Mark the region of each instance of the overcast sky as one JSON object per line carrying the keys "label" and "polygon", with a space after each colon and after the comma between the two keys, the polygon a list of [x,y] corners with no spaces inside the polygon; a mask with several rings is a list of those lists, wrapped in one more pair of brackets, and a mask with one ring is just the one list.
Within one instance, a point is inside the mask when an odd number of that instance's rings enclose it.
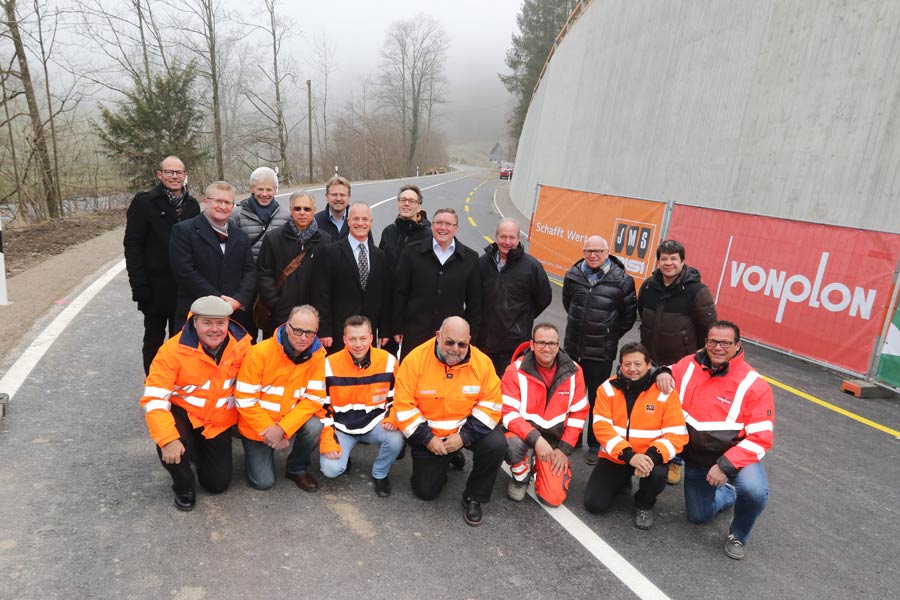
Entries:
{"label": "overcast sky", "polygon": [[329,93],[330,98],[343,100],[356,90],[359,78],[366,73],[375,74],[385,31],[393,21],[423,14],[436,18],[448,32],[450,41],[446,71],[449,87],[449,103],[443,108],[445,127],[453,142],[473,140],[486,141],[501,141],[505,139],[505,123],[514,102],[497,77],[498,72],[505,72],[504,55],[509,46],[521,0],[383,0],[376,2],[357,0],[328,2],[319,0],[312,2],[286,2],[281,8],[303,32],[290,42],[302,64],[305,60],[303,52],[308,52],[308,42],[322,30],[336,45],[337,70],[333,73]]}

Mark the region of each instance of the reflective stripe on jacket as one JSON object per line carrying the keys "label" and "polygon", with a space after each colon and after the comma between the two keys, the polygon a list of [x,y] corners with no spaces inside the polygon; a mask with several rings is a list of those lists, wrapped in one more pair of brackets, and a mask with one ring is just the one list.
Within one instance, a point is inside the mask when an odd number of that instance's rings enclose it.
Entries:
{"label": "reflective stripe on jacket", "polygon": [[628,447],[636,454],[646,454],[651,448],[655,448],[664,464],[682,450],[688,438],[677,391],[673,390],[670,394],[663,394],[654,383],[638,395],[629,416],[625,395],[621,390],[612,385],[612,378],[603,383],[598,389],[593,413],[594,417],[593,430],[601,449],[600,456],[618,464],[625,464],[620,456]]}
{"label": "reflective stripe on jacket", "polygon": [[468,358],[458,365],[449,366],[439,361],[435,353],[436,339],[432,338],[411,351],[402,362],[397,372],[395,384],[394,409],[398,426],[407,438],[416,443],[427,444],[433,436],[446,437],[458,431],[466,446],[473,444],[496,427],[500,419],[501,403],[500,381],[490,359],[478,349],[470,345]]}
{"label": "reflective stripe on jacket", "polygon": [[272,337],[257,344],[249,351],[238,376],[235,395],[238,412],[238,427],[241,434],[251,440],[262,441],[261,432],[273,424],[279,424],[284,429],[286,438],[290,438],[311,418],[325,419],[325,410],[323,404],[325,395],[324,368],[326,352],[317,337],[310,349],[313,355],[297,365],[287,354],[283,346],[286,333],[282,324]]}
{"label": "reflective stripe on jacket", "polygon": [[511,364],[507,367],[502,380],[503,405],[502,410],[502,421],[505,428],[533,447],[539,437],[544,437],[554,448],[559,447],[566,455],[570,455],[578,441],[585,424],[589,409],[582,369],[561,350],[557,356],[556,373],[549,389],[537,369],[533,353],[530,349],[530,342],[524,342],[515,351]]}
{"label": "reflective stripe on jacket", "polygon": [[218,365],[202,348],[192,319],[188,319],[181,332],[164,343],[153,360],[145,384],[144,393],[140,401],[151,437],[161,447],[180,438],[171,411],[172,403],[185,409],[194,428],[203,428],[203,436],[209,439],[215,437],[237,422],[234,397],[234,382],[244,358],[250,347],[250,338],[244,329],[234,322],[229,322],[228,340]]}
{"label": "reflective stripe on jacket", "polygon": [[690,440],[683,454],[686,461],[708,468],[717,463],[728,476],[735,476],[739,469],[762,459],[774,442],[774,401],[771,388],[765,380],[745,362],[743,351],[731,359],[724,368],[712,370],[704,349],[696,354],[684,357],[671,368],[681,398]]}
{"label": "reflective stripe on jacket", "polygon": [[357,366],[350,352],[345,348],[325,359],[325,371],[326,397],[325,399],[326,417],[322,424],[327,428],[331,427],[351,435],[361,435],[370,431],[384,420],[390,410],[393,399],[395,357],[385,350],[374,348],[370,350],[368,367]]}

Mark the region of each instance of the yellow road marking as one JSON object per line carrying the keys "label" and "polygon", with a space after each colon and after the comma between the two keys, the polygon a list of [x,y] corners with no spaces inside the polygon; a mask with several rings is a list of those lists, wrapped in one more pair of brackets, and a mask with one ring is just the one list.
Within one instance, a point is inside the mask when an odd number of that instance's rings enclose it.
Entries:
{"label": "yellow road marking", "polygon": [[885,426],[842,408],[813,396],[807,393],[773,379],[769,377],[763,376],[764,379],[772,385],[789,392],[799,397],[830,410],[875,429],[891,435],[895,437],[900,437],[900,431]]}
{"label": "yellow road marking", "polygon": [[468,204],[471,200],[471,196],[467,196],[465,200],[465,203]]}
{"label": "yellow road marking", "polygon": [[467,205],[464,206],[464,211],[468,213],[469,211],[469,206]]}
{"label": "yellow road marking", "polygon": [[495,241],[493,239],[486,235],[483,235],[483,238],[490,244],[491,244]]}
{"label": "yellow road marking", "polygon": [[477,227],[477,224],[471,216],[470,217],[469,215],[468,220],[473,227]]}

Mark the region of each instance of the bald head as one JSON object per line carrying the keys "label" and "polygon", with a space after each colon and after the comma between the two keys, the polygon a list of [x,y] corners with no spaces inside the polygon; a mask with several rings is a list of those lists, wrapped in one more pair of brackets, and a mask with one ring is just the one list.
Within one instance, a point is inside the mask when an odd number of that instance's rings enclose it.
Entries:
{"label": "bald head", "polygon": [[587,238],[583,247],[584,260],[588,267],[592,269],[597,269],[607,261],[609,254],[609,247],[607,242],[603,237],[594,235]]}
{"label": "bald head", "polygon": [[468,354],[470,338],[470,330],[469,325],[462,317],[454,316],[444,320],[436,336],[438,357],[441,361],[450,366],[456,365],[463,361]]}

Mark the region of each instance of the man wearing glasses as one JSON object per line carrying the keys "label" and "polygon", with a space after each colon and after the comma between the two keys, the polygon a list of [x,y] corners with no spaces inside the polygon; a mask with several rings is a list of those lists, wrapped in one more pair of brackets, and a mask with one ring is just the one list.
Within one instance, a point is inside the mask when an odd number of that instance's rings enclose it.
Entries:
{"label": "man wearing glasses", "polygon": [[215,295],[228,302],[234,311],[232,319],[239,323],[248,331],[255,331],[255,325],[249,310],[256,292],[256,268],[247,234],[237,227],[229,227],[229,219],[234,207],[235,189],[229,182],[217,181],[207,186],[203,201],[203,212],[192,219],[179,223],[173,228],[170,241],[170,259],[174,276],[178,286],[176,309],[176,324],[183,325],[192,302],[199,297]]}
{"label": "man wearing glasses", "polygon": [[507,488],[507,496],[514,501],[522,501],[525,497],[530,479],[534,474],[536,495],[546,504],[557,506],[565,500],[571,473],[569,457],[581,436],[589,410],[582,369],[565,352],[559,350],[559,333],[556,326],[547,322],[535,325],[530,342],[523,342],[514,352],[512,363],[507,367],[502,379],[503,408],[502,419],[508,445],[506,459],[513,477]]}
{"label": "man wearing glasses", "polygon": [[185,183],[187,175],[183,162],[175,156],[169,156],[162,161],[156,173],[158,183],[150,190],[138,193],[133,199],[127,210],[124,240],[124,251],[127,271],[133,299],[144,316],[144,333],[142,351],[145,374],[149,372],[150,364],[166,338],[167,327],[170,338],[176,333],[175,321],[176,285],[169,258],[169,242],[172,229],[176,223],[198,216],[200,210],[198,202],[189,194]]}
{"label": "man wearing glasses", "polygon": [[395,341],[402,344],[401,358],[431,337],[448,316],[463,316],[471,328],[473,335],[477,336],[481,319],[482,292],[477,253],[460,242],[455,236],[458,229],[458,216],[451,207],[436,210],[432,224],[432,238],[408,245],[402,254],[395,278],[392,326]]}
{"label": "man wearing glasses", "polygon": [[394,396],[394,413],[397,424],[410,444],[413,465],[412,488],[415,495],[424,500],[436,499],[446,482],[453,455],[463,448],[469,448],[474,455],[472,470],[463,492],[464,519],[471,527],[480,525],[483,517],[482,504],[489,502],[499,467],[506,453],[506,440],[498,425],[501,407],[500,382],[488,357],[470,344],[470,329],[465,320],[456,316],[445,319],[435,337],[412,350],[401,364],[396,376]]}
{"label": "man wearing glasses", "polygon": [[[286,477],[306,492],[317,492],[319,485],[310,472],[311,454],[318,444],[323,427],[325,391],[325,350],[316,335],[319,324],[318,312],[310,305],[301,305],[292,310],[286,323],[278,327],[274,335],[253,347],[245,358],[237,378],[235,397],[238,413],[238,428],[242,436],[245,456],[246,474],[249,484],[256,489],[264,490],[273,487],[275,479],[274,452],[293,446],[286,460]],[[333,437],[322,439],[321,453],[341,451]]]}
{"label": "man wearing glasses", "polygon": [[685,356],[672,367],[672,375],[662,374],[657,377],[659,388],[665,393],[674,388],[679,391],[690,440],[682,453],[685,462],[684,491],[687,517],[693,523],[706,523],[722,511],[733,506],[734,510],[724,548],[726,555],[737,560],[744,558],[753,526],[766,506],[768,495],[768,483],[761,461],[773,444],[774,402],[772,390],[766,381],[745,362],[738,325],[728,321],[718,320],[712,324],[707,334],[705,347],[695,354]]}
{"label": "man wearing glasses", "polygon": [[315,216],[319,229],[327,234],[335,241],[343,238],[349,235],[349,225],[347,219],[347,209],[351,200],[351,186],[349,181],[342,177],[335,175],[327,182],[325,191],[327,206]]}
{"label": "man wearing glasses", "polygon": [[585,462],[592,466],[598,464],[600,447],[593,430],[593,410],[597,389],[610,375],[613,362],[617,355],[618,342],[632,327],[636,319],[636,298],[634,280],[626,273],[623,263],[617,258],[610,255],[607,241],[599,236],[589,236],[583,245],[583,257],[571,267],[565,275],[562,295],[563,305],[568,314],[564,345],[566,352],[582,366],[591,412],[591,421],[588,425],[588,446]]}

